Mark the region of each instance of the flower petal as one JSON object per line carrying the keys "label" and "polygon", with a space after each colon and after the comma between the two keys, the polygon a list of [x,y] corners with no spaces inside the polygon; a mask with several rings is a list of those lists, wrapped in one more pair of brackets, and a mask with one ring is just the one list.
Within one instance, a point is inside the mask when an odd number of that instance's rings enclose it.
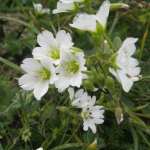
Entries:
{"label": "flower petal", "polygon": [[122,86],[125,92],[129,92],[129,91],[131,88],[133,84],[133,82],[121,71],[123,70],[117,70],[117,72],[122,84]]}
{"label": "flower petal", "polygon": [[99,10],[96,15],[96,18],[98,18],[98,20],[103,27],[105,27],[107,19],[109,14],[110,2],[106,0],[106,1],[103,2]]}
{"label": "flower petal", "polygon": [[68,89],[70,100],[72,100],[74,95],[74,89],[71,87],[68,88]]}
{"label": "flower petal", "polygon": [[33,92],[36,99],[39,100],[40,100],[43,95],[48,91],[49,83],[47,80],[44,80],[40,82],[39,81],[35,88]]}
{"label": "flower petal", "polygon": [[76,28],[87,31],[91,31],[95,32],[96,30],[96,22],[95,15],[91,15],[84,13],[86,14],[79,14],[81,13],[77,14],[76,15],[73,20],[73,24],[69,24],[70,26]]}

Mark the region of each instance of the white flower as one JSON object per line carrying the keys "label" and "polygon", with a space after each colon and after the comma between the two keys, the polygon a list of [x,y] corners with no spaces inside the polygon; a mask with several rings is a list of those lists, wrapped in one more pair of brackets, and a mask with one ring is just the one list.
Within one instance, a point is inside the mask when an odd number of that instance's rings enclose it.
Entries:
{"label": "white flower", "polygon": [[74,1],[61,0],[61,2],[57,2],[57,9],[54,9],[52,13],[54,14],[63,12],[67,12],[72,11],[73,12],[74,10],[74,12],[78,10],[79,6],[78,5],[74,3]]}
{"label": "white flower", "polygon": [[60,55],[60,62],[57,68],[56,69],[56,73],[59,73],[58,77],[60,78],[55,82],[55,86],[57,87],[59,92],[61,92],[65,90],[70,85],[80,87],[80,86],[82,83],[82,79],[87,78],[84,73],[84,75],[80,72],[83,71],[84,71],[88,68],[84,67],[86,60],[82,57],[84,57],[84,53],[82,52],[78,52],[74,55],[64,50],[66,49],[62,46],[61,48]]}
{"label": "white flower", "polygon": [[82,113],[83,114],[81,114],[84,119],[83,128],[84,131],[87,131],[89,126],[91,128],[93,133],[96,133],[96,128],[95,124],[101,124],[105,121],[103,119],[104,117],[103,112],[104,114],[104,110],[99,110],[103,108],[103,106],[94,106],[96,99],[96,98],[97,97],[93,96],[91,101],[90,101],[88,106],[83,108]]}
{"label": "white flower", "polygon": [[88,96],[87,92],[84,92],[84,89],[82,89],[78,90],[75,94],[74,91],[74,89],[70,87],[68,89],[70,100],[72,101],[71,105],[74,106],[76,106],[78,108],[83,108],[83,107],[88,105],[90,100],[92,99],[90,98],[92,97]]}
{"label": "white flower", "polygon": [[139,78],[135,76],[138,76],[139,74],[141,69],[140,67],[136,67],[139,63],[137,59],[131,57],[134,53],[136,49],[135,45],[134,43],[139,39],[135,38],[127,38],[123,43],[118,52],[117,53],[116,62],[115,60],[116,65],[121,69],[116,69],[116,72],[113,68],[109,68],[109,70],[117,79],[122,85],[123,88],[125,92],[129,92],[132,86],[134,81],[138,81],[139,79]]}
{"label": "white flower", "polygon": [[37,13],[41,14],[46,13],[50,14],[50,9],[42,9],[42,5],[39,3],[35,4],[33,1],[33,5],[35,9],[37,12]]}
{"label": "white flower", "polygon": [[32,53],[35,59],[39,59],[48,57],[48,58],[50,57],[53,61],[54,64],[58,65],[58,64],[60,60],[60,48],[63,44],[65,47],[69,47],[73,46],[74,43],[71,42],[72,40],[70,33],[66,33],[66,31],[65,30],[61,30],[57,33],[56,38],[54,38],[52,33],[46,30],[47,31],[43,31],[41,35],[40,33],[37,37],[37,40],[38,44],[42,47],[37,47],[33,49],[33,53]]}
{"label": "white flower", "polygon": [[124,120],[123,115],[122,113],[121,116],[121,122]]}
{"label": "white flower", "polygon": [[22,88],[26,90],[30,90],[34,89],[33,93],[36,99],[39,100],[40,100],[43,95],[48,91],[49,84],[53,84],[58,78],[55,73],[55,68],[54,68],[52,60],[49,58],[42,58],[40,61],[40,63],[34,59],[32,58],[28,58],[24,60],[22,66],[21,64],[21,68],[28,74],[23,75],[19,80],[19,84]]}
{"label": "white flower", "polygon": [[104,1],[96,15],[90,15],[85,13],[81,13],[77,14],[73,20],[73,24],[68,24],[71,26],[75,28],[82,29],[80,30],[90,31],[97,34],[100,33],[100,34],[104,32],[106,28],[106,22],[109,14],[110,2],[106,0],[107,1]]}
{"label": "white flower", "polygon": [[38,150],[43,150],[43,148],[37,148],[39,149],[35,149]]}

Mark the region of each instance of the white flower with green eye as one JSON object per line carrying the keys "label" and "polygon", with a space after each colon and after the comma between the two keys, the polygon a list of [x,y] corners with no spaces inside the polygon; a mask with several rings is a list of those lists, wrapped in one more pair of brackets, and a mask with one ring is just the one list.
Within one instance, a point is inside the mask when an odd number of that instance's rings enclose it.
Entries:
{"label": "white flower with green eye", "polygon": [[82,112],[81,114],[84,120],[83,126],[83,130],[86,131],[87,131],[89,127],[91,128],[93,133],[96,133],[96,128],[95,124],[102,124],[104,122],[103,117],[104,119],[104,115],[103,114],[105,110],[101,108],[103,108],[103,106],[94,106],[94,105],[96,101],[96,97],[94,96],[93,96],[91,101],[90,101],[88,106],[84,107],[83,108]]}
{"label": "white flower with green eye", "polygon": [[47,31],[43,31],[41,35],[40,33],[37,37],[37,40],[38,44],[42,47],[37,47],[33,49],[33,53],[32,53],[35,59],[47,58],[51,58],[52,59],[54,64],[58,65],[60,60],[60,47],[63,45],[68,48],[69,47],[73,46],[74,42],[73,44],[72,39],[70,33],[66,33],[66,31],[64,30],[60,30],[57,34],[55,39],[53,35],[51,32],[50,32],[46,30]]}
{"label": "white flower with green eye", "polygon": [[59,73],[58,77],[60,78],[55,82],[55,85],[59,92],[63,92],[65,89],[71,85],[71,86],[75,86],[80,87],[80,86],[82,83],[82,79],[88,78],[87,77],[86,75],[81,73],[81,71],[84,71],[88,68],[84,67],[86,60],[82,57],[84,57],[84,53],[82,52],[78,52],[74,55],[70,53],[65,50],[65,47],[62,46],[61,48],[60,55],[60,61],[58,67],[56,69],[56,73]]}
{"label": "white flower with green eye", "polygon": [[25,90],[30,90],[34,89],[33,92],[34,95],[37,100],[40,100],[43,95],[48,91],[49,85],[50,84],[54,84],[54,83],[58,78],[56,74],[55,73],[55,68],[51,59],[49,58],[42,58],[39,63],[37,60],[36,60],[32,58],[28,58],[23,61],[23,64],[21,64],[21,68],[26,72],[26,74],[22,76],[19,80],[19,85]]}
{"label": "white flower with green eye", "polygon": [[63,12],[77,12],[79,8],[79,5],[73,1],[61,0],[61,2],[57,2],[57,9],[54,9],[52,13],[55,14]]}
{"label": "white flower with green eye", "polygon": [[141,69],[140,67],[136,67],[139,63],[137,59],[131,57],[134,53],[136,49],[135,44],[135,42],[139,39],[135,38],[132,38],[132,37],[130,38],[126,38],[126,39],[123,43],[118,52],[112,57],[116,58],[113,60],[112,66],[115,68],[109,68],[109,72],[111,72],[117,79],[122,85],[123,88],[125,92],[129,92],[132,86],[134,81],[138,81],[140,79],[137,77],[139,74]]}
{"label": "white flower with green eye", "polygon": [[83,107],[88,105],[90,100],[92,99],[90,98],[92,97],[88,96],[87,92],[84,92],[84,89],[82,89],[78,90],[75,94],[74,91],[74,89],[70,87],[68,89],[70,100],[72,101],[71,104],[72,106],[76,106],[78,108],[83,108]]}
{"label": "white flower with green eye", "polygon": [[87,31],[89,31],[94,34],[103,34],[101,33],[105,32],[107,23],[107,19],[109,14],[110,2],[106,0],[107,1],[104,1],[96,15],[90,14],[90,15],[86,13],[81,13],[77,14],[73,20],[73,23],[72,24],[68,24],[72,27]]}
{"label": "white flower with green eye", "polygon": [[33,5],[37,14],[42,14],[46,13],[50,14],[50,9],[42,9],[42,5],[39,3],[35,4],[33,1]]}

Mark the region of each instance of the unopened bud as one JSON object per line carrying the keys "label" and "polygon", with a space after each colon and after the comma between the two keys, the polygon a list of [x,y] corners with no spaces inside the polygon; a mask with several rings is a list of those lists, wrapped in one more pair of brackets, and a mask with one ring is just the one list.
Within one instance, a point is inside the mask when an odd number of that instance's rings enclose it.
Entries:
{"label": "unopened bud", "polygon": [[87,149],[88,150],[95,150],[97,145],[97,140],[96,137],[94,141]]}
{"label": "unopened bud", "polygon": [[120,3],[112,3],[114,4],[110,4],[110,11],[115,11],[121,8],[128,8],[130,7],[126,4]]}
{"label": "unopened bud", "polygon": [[26,141],[24,142],[30,141],[31,133],[30,131],[29,133],[30,129],[25,129],[25,130],[22,134],[22,140]]}
{"label": "unopened bud", "polygon": [[104,74],[99,74],[97,77],[97,82],[101,88],[104,88],[105,84],[105,78]]}
{"label": "unopened bud", "polygon": [[94,41],[97,45],[97,46],[101,46],[102,42],[102,35],[94,35],[93,33],[92,37]]}
{"label": "unopened bud", "polygon": [[105,77],[105,85],[111,94],[114,94],[115,90],[114,85],[114,81],[112,77],[109,76],[108,75],[106,79]]}
{"label": "unopened bud", "polygon": [[69,114],[71,114],[70,110],[68,110],[70,109],[65,106],[59,106],[55,108],[58,109],[63,112],[65,112]]}
{"label": "unopened bud", "polygon": [[99,89],[95,88],[93,84],[88,80],[83,80],[83,82],[82,82],[84,87],[94,92],[98,90]]}
{"label": "unopened bud", "polygon": [[103,103],[104,99],[104,93],[102,91],[101,96],[99,100],[99,105],[101,105]]}
{"label": "unopened bud", "polygon": [[88,67],[92,66],[90,65],[92,64],[90,59],[89,58],[86,62],[86,66]]}
{"label": "unopened bud", "polygon": [[122,109],[119,107],[117,107],[115,111],[115,113],[117,124],[120,124],[123,119]]}

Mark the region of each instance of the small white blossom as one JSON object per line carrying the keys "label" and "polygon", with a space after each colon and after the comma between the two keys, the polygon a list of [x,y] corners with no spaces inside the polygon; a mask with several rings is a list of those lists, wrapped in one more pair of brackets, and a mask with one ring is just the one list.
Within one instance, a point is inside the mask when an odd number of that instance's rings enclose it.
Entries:
{"label": "small white blossom", "polygon": [[78,108],[83,108],[83,107],[88,105],[90,100],[92,99],[90,98],[92,97],[88,96],[87,92],[84,92],[84,89],[82,89],[78,90],[75,94],[74,91],[74,89],[70,87],[68,89],[70,99],[72,102],[71,104],[72,106],[76,106]]}
{"label": "small white blossom", "polygon": [[102,32],[101,33],[105,31],[106,26],[106,22],[109,14],[110,2],[106,0],[107,1],[104,1],[96,15],[90,15],[86,13],[81,13],[77,14],[73,20],[73,24],[68,24],[72,27],[87,31],[90,31],[94,33],[98,33]]}
{"label": "small white blossom", "polygon": [[39,149],[35,149],[38,150],[43,150],[43,148],[37,148]]}
{"label": "small white blossom", "polygon": [[23,75],[19,80],[19,85],[25,90],[30,90],[34,89],[33,93],[34,95],[37,100],[40,100],[43,95],[48,91],[49,84],[54,84],[54,83],[58,78],[55,73],[55,68],[54,68],[52,60],[49,58],[42,58],[40,61],[40,63],[34,59],[32,58],[28,58],[24,60],[22,66],[21,64],[21,68],[28,74]]}
{"label": "small white blossom", "polygon": [[55,14],[63,12],[76,11],[78,9],[78,5],[75,4],[74,1],[61,0],[61,2],[57,2],[57,9],[54,9],[52,13]]}
{"label": "small white blossom", "polygon": [[60,30],[57,34],[55,39],[53,35],[51,32],[50,32],[46,30],[47,31],[43,31],[41,35],[40,33],[37,37],[37,40],[38,44],[42,47],[37,47],[33,49],[33,53],[32,53],[35,59],[47,58],[47,57],[52,59],[54,64],[58,65],[60,60],[60,48],[63,44],[65,47],[69,47],[73,46],[74,43],[70,41],[72,41],[72,39],[70,33],[66,33],[66,31],[64,30]]}
{"label": "small white blossom", "polygon": [[42,14],[46,13],[50,14],[50,9],[42,9],[42,5],[39,3],[35,4],[33,1],[33,5],[35,9],[37,12],[37,13]]}
{"label": "small white blossom", "polygon": [[[82,113],[83,114],[81,114],[84,119],[83,128],[84,131],[87,131],[89,127],[91,128],[93,133],[96,133],[96,128],[95,124],[101,124],[105,121],[103,119],[104,117],[103,112],[104,114],[103,106],[94,106],[94,105],[96,101],[96,97],[94,96],[93,96],[91,101],[90,101],[88,106],[83,108]],[[101,109],[103,110],[100,110]]]}
{"label": "small white blossom", "polygon": [[65,50],[65,47],[62,46],[61,48],[60,55],[60,62],[57,68],[56,69],[56,73],[59,73],[58,77],[60,78],[55,82],[55,86],[57,87],[59,92],[63,92],[69,85],[74,86],[80,87],[80,86],[82,83],[82,79],[88,78],[87,77],[86,75],[81,73],[81,71],[84,71],[88,68],[84,67],[86,60],[82,57],[84,57],[84,53],[82,52],[78,52],[74,55],[70,53]]}
{"label": "small white blossom", "polygon": [[132,86],[134,81],[138,81],[139,79],[139,78],[135,76],[138,76],[139,74],[141,69],[140,67],[136,67],[139,63],[137,59],[131,57],[134,53],[136,49],[135,45],[134,43],[139,39],[135,38],[127,38],[123,43],[118,52],[117,52],[118,54],[116,58],[116,65],[121,69],[116,69],[116,70],[112,68],[109,68],[109,70],[117,79],[122,85],[123,88],[125,92],[129,92]]}

